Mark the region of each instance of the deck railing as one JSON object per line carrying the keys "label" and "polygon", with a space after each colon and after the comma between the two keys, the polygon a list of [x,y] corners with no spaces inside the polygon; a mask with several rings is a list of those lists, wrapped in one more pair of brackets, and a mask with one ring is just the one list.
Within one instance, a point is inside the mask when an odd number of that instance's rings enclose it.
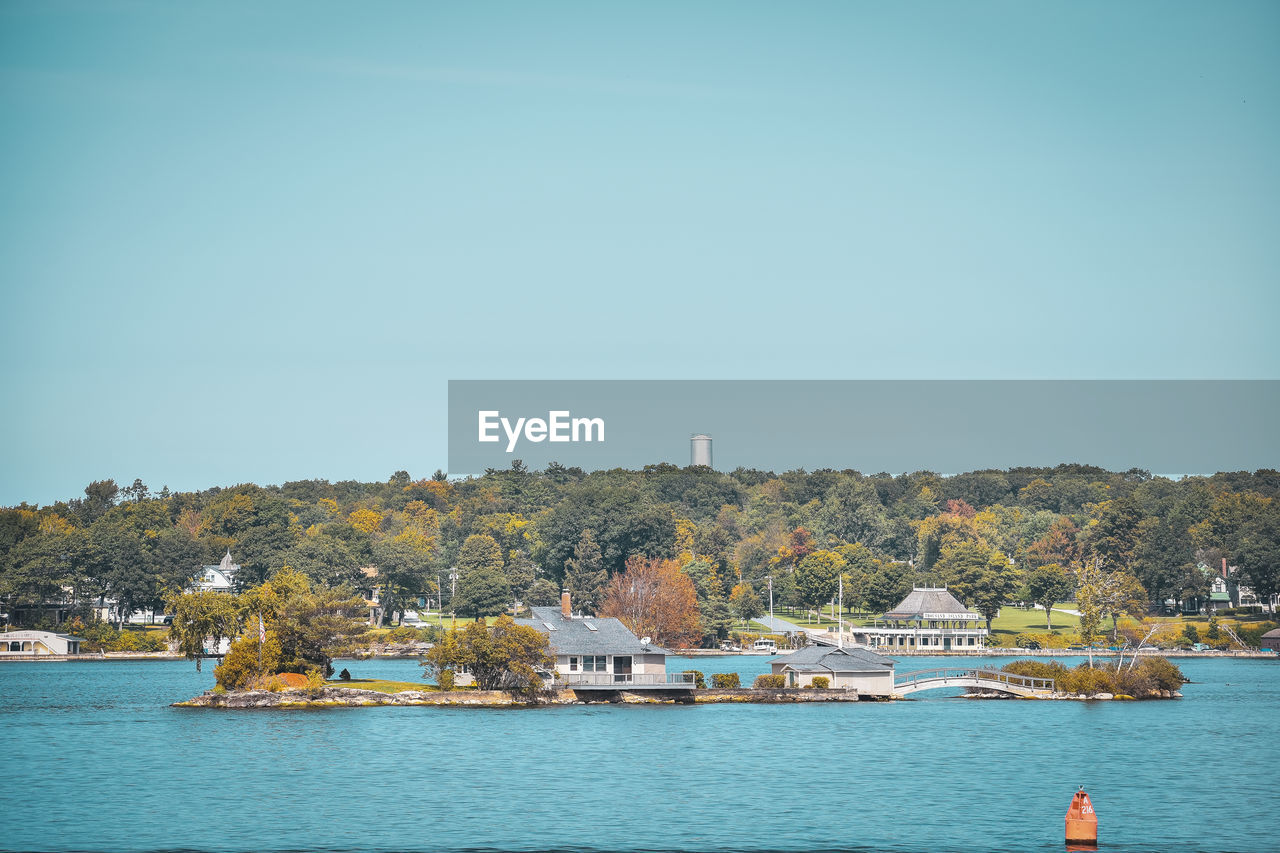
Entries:
{"label": "deck railing", "polygon": [[1042,691],[1053,691],[1057,685],[1054,679],[1037,678],[1000,671],[985,669],[941,668],[908,673],[895,679],[895,689],[925,681],[939,681],[968,679],[1002,683],[1027,689]]}
{"label": "deck railing", "polygon": [[632,687],[636,686],[659,687],[690,687],[695,685],[695,673],[636,673],[560,672],[560,680],[563,685],[569,687],[579,686],[594,687]]}

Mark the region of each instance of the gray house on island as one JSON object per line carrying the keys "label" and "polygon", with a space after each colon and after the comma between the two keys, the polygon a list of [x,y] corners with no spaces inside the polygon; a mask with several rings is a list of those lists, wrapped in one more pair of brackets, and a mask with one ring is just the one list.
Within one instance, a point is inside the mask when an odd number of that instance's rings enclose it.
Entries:
{"label": "gray house on island", "polygon": [[786,687],[808,687],[815,676],[827,677],[831,688],[857,689],[859,695],[888,697],[894,694],[894,660],[862,648],[836,648],[814,645],[785,655],[770,662],[772,673],[786,677]]}
{"label": "gray house on island", "polygon": [[553,676],[555,684],[577,690],[693,689],[693,676],[682,673],[668,674],[666,670],[667,650],[651,642],[649,638],[637,638],[619,619],[573,614],[569,594],[566,590],[562,594],[561,607],[531,607],[532,617],[514,620],[519,624],[534,628],[547,635],[552,652],[556,659]]}

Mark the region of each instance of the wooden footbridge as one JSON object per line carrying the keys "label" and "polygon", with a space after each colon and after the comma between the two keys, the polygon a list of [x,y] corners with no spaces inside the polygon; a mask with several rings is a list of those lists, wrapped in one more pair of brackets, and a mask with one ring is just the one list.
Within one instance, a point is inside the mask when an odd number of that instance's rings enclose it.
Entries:
{"label": "wooden footbridge", "polygon": [[906,673],[896,677],[894,681],[894,694],[901,697],[920,691],[952,687],[970,687],[1005,693],[1021,697],[1046,697],[1055,692],[1056,682],[1052,679],[1036,678],[988,669],[939,668]]}

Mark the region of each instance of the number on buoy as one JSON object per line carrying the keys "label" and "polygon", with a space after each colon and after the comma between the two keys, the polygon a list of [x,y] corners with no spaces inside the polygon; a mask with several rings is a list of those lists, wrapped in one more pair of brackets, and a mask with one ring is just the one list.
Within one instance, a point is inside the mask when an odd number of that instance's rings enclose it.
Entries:
{"label": "number on buoy", "polygon": [[1082,787],[1074,796],[1067,812],[1065,822],[1065,840],[1069,844],[1097,845],[1097,818],[1089,797]]}

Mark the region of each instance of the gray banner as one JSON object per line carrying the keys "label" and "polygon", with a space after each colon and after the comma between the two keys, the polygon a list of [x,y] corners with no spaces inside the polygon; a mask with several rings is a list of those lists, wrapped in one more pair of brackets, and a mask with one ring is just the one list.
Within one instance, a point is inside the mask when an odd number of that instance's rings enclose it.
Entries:
{"label": "gray banner", "polygon": [[691,436],[701,433],[712,437],[712,466],[722,471],[742,467],[776,471],[825,468],[895,473],[929,469],[941,473],[1077,462],[1118,470],[1139,468],[1170,475],[1280,467],[1280,380],[1075,381],[697,380],[450,380],[449,385],[449,473],[478,474],[489,468],[507,468],[515,458],[535,469],[554,461],[586,469],[637,468],[656,463],[691,464]]}

